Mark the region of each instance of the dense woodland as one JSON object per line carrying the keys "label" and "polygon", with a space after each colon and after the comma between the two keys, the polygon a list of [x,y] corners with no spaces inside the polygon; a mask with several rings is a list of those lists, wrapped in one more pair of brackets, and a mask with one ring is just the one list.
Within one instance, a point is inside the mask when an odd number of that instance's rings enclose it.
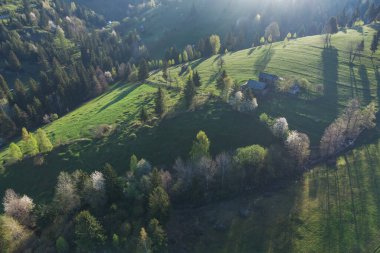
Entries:
{"label": "dense woodland", "polygon": [[[101,170],[88,173],[79,169],[72,173],[61,172],[56,180],[53,200],[43,202],[34,201],[26,195],[20,195],[10,188],[6,191],[3,198],[4,214],[0,216],[0,252],[23,252],[28,249],[34,252],[168,252],[168,239],[165,231],[172,207],[193,207],[245,193],[261,192],[298,177],[317,162],[332,158],[349,148],[362,132],[375,127],[377,108],[373,102],[362,108],[358,99],[353,99],[347,103],[346,108],[324,132],[318,150],[311,150],[309,135],[291,129],[285,117],[273,118],[264,113],[257,115],[274,137],[276,143],[267,147],[252,145],[224,152],[213,156],[210,151],[211,143],[204,131],[200,131],[196,136],[187,157],[178,158],[174,164],[158,168],[143,158],[133,156],[127,161],[123,173],[117,173],[110,164],[105,164]],[[254,114],[258,106],[257,97],[250,89],[245,89],[232,79],[224,68],[223,54],[256,45],[269,45],[280,40],[288,41],[306,35],[324,33],[325,48],[331,48],[331,35],[337,33],[340,28],[349,27],[380,20],[380,7],[374,3],[347,3],[347,7],[337,11],[337,15],[325,17],[315,13],[321,19],[293,29],[283,20],[266,20],[254,27],[234,28],[223,38],[215,33],[200,39],[198,43],[179,50],[174,46],[162,51],[162,59],[152,59],[138,30],[122,31],[108,23],[104,17],[81,5],[62,0],[44,1],[40,0],[30,1],[24,0],[21,7],[14,11],[4,12],[0,27],[0,54],[4,61],[0,62],[0,138],[8,143],[21,136],[20,143],[11,142],[4,166],[15,164],[30,157],[36,164],[44,162],[44,154],[53,151],[53,144],[41,126],[50,123],[91,99],[104,94],[117,80],[132,83],[142,82],[148,78],[150,71],[161,70],[164,81],[171,82],[168,70],[170,66],[181,64],[187,79],[183,92],[185,108],[190,108],[203,81],[197,71],[193,71],[187,64],[193,60],[221,54],[217,59],[218,72],[216,86],[221,95],[213,99],[224,102],[240,113]],[[168,107],[166,90],[163,86],[158,88],[154,101],[154,117],[159,120],[165,117]],[[166,5],[169,1],[143,3],[132,2],[139,8],[129,10],[128,14],[136,16],[161,4]],[[143,105],[138,116],[142,126],[152,119]],[[362,41],[352,46],[352,64],[364,45]],[[374,54],[377,50],[379,37],[376,33],[370,49]],[[197,3],[189,10],[191,15],[197,16]],[[38,129],[34,134],[28,130]]]}
{"label": "dense woodland", "polygon": [[1,125],[0,136],[5,139],[15,136],[22,127],[33,128],[52,121],[59,115],[63,115],[87,100],[101,94],[107,90],[109,83],[113,81],[112,76],[116,76],[117,67],[124,62],[128,62],[124,70],[130,73],[146,52],[136,33],[131,33],[121,39],[113,30],[100,29],[105,23],[103,18],[83,7],[78,7],[73,3],[68,3],[64,1],[55,1],[49,4],[42,1],[23,1],[23,8],[13,13],[7,14],[8,18],[3,20],[0,26],[1,34],[1,57],[6,60],[1,63],[2,73],[0,77],[2,109],[0,117],[4,123]]}
{"label": "dense woodland", "polygon": [[[115,80],[124,79],[131,81],[144,80],[149,70],[160,68],[166,69],[170,65],[183,63],[222,52],[233,51],[255,45],[270,43],[283,39],[287,40],[301,36],[327,31],[326,18],[314,23],[306,29],[304,25],[293,32],[284,32],[285,22],[275,22],[261,21],[255,25],[242,28],[236,27],[223,39],[216,35],[200,39],[196,45],[188,45],[182,51],[173,46],[166,50],[162,60],[150,59],[148,51],[137,31],[131,31],[126,34],[117,32],[119,27],[108,26],[104,18],[87,8],[70,2],[58,0],[50,3],[43,1],[23,1],[22,7],[13,12],[5,11],[0,26],[1,45],[0,52],[4,60],[0,66],[4,70],[0,76],[0,92],[1,106],[0,117],[3,123],[0,128],[0,137],[6,140],[18,135],[22,127],[34,128],[50,122],[70,111],[89,99],[104,93]],[[375,3],[353,5],[348,3],[334,21],[341,27],[351,26],[364,21],[369,23],[380,18],[378,14],[380,9]],[[192,15],[196,15],[198,6],[194,3],[191,10]],[[157,6],[153,3],[143,7],[148,9]],[[254,38],[249,37],[253,30]],[[316,17],[322,17],[316,13]]]}

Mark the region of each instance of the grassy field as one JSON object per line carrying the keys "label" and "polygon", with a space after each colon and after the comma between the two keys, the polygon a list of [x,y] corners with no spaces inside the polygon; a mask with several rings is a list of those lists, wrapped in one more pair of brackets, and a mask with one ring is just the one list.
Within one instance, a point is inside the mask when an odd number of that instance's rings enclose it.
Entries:
{"label": "grassy field", "polygon": [[[361,100],[362,104],[367,104],[371,101],[377,101],[379,90],[380,75],[378,71],[379,55],[378,51],[371,60],[369,47],[374,29],[369,27],[364,27],[357,30],[349,30],[345,32],[340,32],[332,38],[332,48],[324,48],[322,36],[313,36],[295,40],[286,45],[282,42],[274,44],[226,54],[223,58],[225,62],[225,68],[230,76],[240,83],[252,78],[256,78],[261,71],[272,73],[285,77],[306,78],[311,82],[311,88],[308,95],[297,97],[272,92],[267,96],[259,100],[260,110],[275,116],[285,116],[292,127],[310,134],[313,144],[317,144],[323,131],[328,124],[335,119],[339,112],[350,98],[357,97]],[[204,85],[200,91],[204,93],[217,93],[215,86],[215,81],[218,76],[217,56],[204,60],[200,60],[193,63],[193,68],[199,71]],[[361,58],[357,57],[352,67],[349,63],[349,54],[347,47],[349,41],[356,42],[365,39],[366,50]],[[317,85],[322,85],[324,90],[323,94],[317,94],[313,91]],[[176,73],[180,71],[179,67],[171,71]],[[161,74],[157,74],[154,78],[159,79]]]}
{"label": "grassy field", "polygon": [[[175,249],[185,252],[238,252],[243,253],[261,252],[303,252],[307,253],[332,252],[373,252],[380,244],[380,229],[379,225],[380,213],[380,155],[380,144],[372,144],[357,149],[338,159],[336,168],[321,166],[306,174],[303,179],[284,189],[279,192],[267,194],[263,197],[248,196],[227,202],[212,205],[196,210],[176,211],[171,223],[178,229],[171,232],[173,238],[180,238],[187,244],[180,246],[176,244]],[[238,211],[242,208],[250,209],[250,215],[246,218],[241,218]],[[226,231],[216,231],[213,226],[220,223],[226,225]],[[205,224],[199,226],[207,229],[201,229],[195,224]]]}
{"label": "grassy field", "polygon": [[[310,90],[298,97],[272,92],[259,99],[259,111],[255,114],[249,115],[235,112],[227,105],[215,99],[206,99],[210,94],[219,95],[214,83],[219,74],[216,56],[191,63],[193,69],[199,71],[204,85],[198,90],[198,99],[203,102],[194,110],[186,110],[183,105],[181,89],[186,79],[185,75],[179,75],[180,66],[169,69],[172,77],[179,79],[168,92],[169,114],[163,121],[154,120],[144,127],[139,120],[140,106],[145,105],[153,116],[153,101],[157,86],[162,80],[160,71],[149,78],[150,84],[116,84],[105,94],[91,101],[49,125],[44,127],[57,147],[53,152],[47,155],[43,166],[35,166],[30,159],[0,171],[0,192],[13,187],[17,192],[27,194],[38,200],[48,200],[52,195],[59,171],[80,169],[91,171],[101,168],[108,161],[121,173],[125,173],[129,162],[129,157],[134,153],[149,160],[156,165],[167,167],[179,156],[186,158],[198,130],[205,130],[210,139],[213,154],[256,143],[267,147],[275,141],[268,130],[258,121],[258,113],[265,112],[273,116],[286,116],[291,128],[310,134],[313,147],[317,145],[325,127],[336,117],[350,98],[357,96],[364,105],[371,101],[379,102],[380,86],[380,75],[378,71],[380,51],[370,58],[369,46],[376,27],[364,27],[354,30],[343,31],[333,36],[331,48],[324,48],[321,35],[293,40],[285,46],[282,42],[223,55],[226,64],[225,69],[232,78],[240,82],[256,77],[261,70],[284,77],[307,78],[311,83]],[[215,232],[212,227],[214,221],[194,211],[195,222],[204,219],[207,226],[201,239],[193,234],[183,236],[191,243],[192,252],[205,252],[206,247],[213,252],[371,252],[378,245],[380,208],[379,201],[380,160],[377,130],[366,135],[362,145],[346,156],[339,159],[337,169],[320,167],[305,175],[303,180],[271,196],[260,199],[246,198],[204,208],[199,212],[225,220],[229,226],[226,232]],[[357,58],[353,65],[349,64],[347,47],[348,41],[359,41],[365,39],[366,48],[363,56]],[[237,218],[238,207],[248,205],[253,207],[251,216],[246,219]],[[98,139],[97,132],[105,124],[114,130],[107,136]],[[322,85],[325,91],[320,94],[314,91],[317,85]],[[180,219],[182,213],[175,213],[172,223]],[[0,159],[4,159],[7,152],[6,148],[0,152]]]}
{"label": "grassy field", "polygon": [[[54,177],[62,169],[79,169],[92,170],[100,168],[107,160],[121,172],[125,171],[129,157],[132,153],[150,160],[153,164],[169,166],[177,156],[187,157],[194,136],[200,130],[205,130],[211,140],[214,153],[256,143],[267,146],[273,142],[268,131],[258,122],[257,115],[248,116],[233,111],[225,104],[211,100],[193,112],[186,113],[181,99],[182,93],[177,89],[169,89],[168,96],[171,112],[169,117],[153,127],[142,126],[138,119],[141,106],[145,105],[153,114],[153,100],[158,85],[152,84],[117,84],[112,87],[109,92],[93,100],[44,128],[49,134],[55,145],[62,145],[46,158],[46,163],[33,173],[41,171],[54,171]],[[320,36],[308,37],[292,41],[285,45],[281,42],[274,44],[227,54],[223,56],[228,74],[234,79],[240,82],[256,77],[261,70],[287,77],[303,77],[308,79],[313,86],[320,84],[324,85],[324,95],[316,94],[311,87],[309,95],[302,95],[298,97],[272,92],[259,100],[259,110],[256,114],[265,112],[273,116],[285,116],[289,121],[291,128],[306,132],[311,138],[313,145],[317,145],[325,127],[332,121],[351,97],[358,96],[364,105],[372,100],[377,102],[379,75],[377,69],[380,54],[376,53],[372,60],[368,50],[374,29],[370,27],[364,27],[359,30],[350,30],[334,35],[332,41],[333,47],[325,50]],[[201,74],[203,85],[198,92],[198,98],[203,98],[209,94],[220,94],[214,85],[219,72],[216,56],[211,58],[198,60],[192,63],[192,67]],[[35,169],[31,161],[25,161],[6,170],[0,178],[0,192],[9,187],[13,187],[22,192],[27,190],[18,178],[26,175],[18,171],[28,167],[30,171]],[[358,41],[365,38],[366,50],[363,57],[358,57],[353,66],[348,65],[347,40]],[[112,134],[104,138],[96,138],[96,132],[102,125],[108,125],[115,129]],[[180,67],[172,67],[169,73],[179,81],[172,86],[183,86],[186,79],[185,75],[179,76]],[[27,176],[24,180],[31,180],[37,189],[32,193],[37,196],[45,194],[46,187],[37,185],[36,177]],[[163,80],[159,71],[148,79],[157,84]],[[5,159],[7,151],[0,151],[0,159]],[[56,178],[52,177],[48,185],[53,186]]]}

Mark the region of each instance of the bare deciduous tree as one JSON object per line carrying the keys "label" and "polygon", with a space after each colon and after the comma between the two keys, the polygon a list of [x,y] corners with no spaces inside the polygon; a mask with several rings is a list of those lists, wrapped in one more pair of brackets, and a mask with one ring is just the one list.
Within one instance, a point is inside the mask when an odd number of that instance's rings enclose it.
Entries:
{"label": "bare deciduous tree", "polygon": [[214,177],[216,173],[216,169],[215,162],[210,158],[206,156],[204,156],[199,160],[198,165],[199,171],[202,177],[203,176],[205,178],[206,184],[206,191],[208,191],[210,181],[213,180]]}
{"label": "bare deciduous tree", "polygon": [[216,168],[217,172],[220,173],[221,177],[221,182],[222,186],[224,185],[225,177],[225,176],[231,169],[232,164],[232,160],[231,156],[227,153],[224,152],[216,156],[215,160]]}

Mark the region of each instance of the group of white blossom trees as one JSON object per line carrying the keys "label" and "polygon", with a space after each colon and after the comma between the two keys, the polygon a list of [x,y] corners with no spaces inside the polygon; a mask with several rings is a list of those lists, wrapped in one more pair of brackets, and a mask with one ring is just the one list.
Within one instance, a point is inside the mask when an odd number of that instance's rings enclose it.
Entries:
{"label": "group of white blossom trees", "polygon": [[[105,183],[105,179],[102,173],[98,171],[93,172],[90,176],[86,175],[80,171],[76,171],[71,175],[66,172],[61,172],[58,177],[58,181],[56,186],[54,199],[53,201],[58,204],[59,203],[61,213],[69,213],[73,210],[77,209],[80,205],[81,201],[87,203],[93,208],[101,207],[106,201]],[[80,193],[77,188],[79,180],[83,181],[83,188]]]}
{"label": "group of white blossom trees", "polygon": [[253,111],[258,107],[258,103],[256,98],[254,97],[250,97],[246,95],[241,91],[238,91],[234,94],[235,95],[230,97],[229,102],[234,108],[236,110],[242,112],[248,112]]}
{"label": "group of white blossom trees", "polygon": [[262,114],[260,117],[260,120],[268,125],[274,136],[284,141],[285,148],[289,153],[296,161],[298,166],[302,166],[306,164],[309,158],[310,154],[310,141],[308,136],[304,133],[296,131],[289,130],[289,126],[287,120],[283,117],[272,119],[266,114]]}
{"label": "group of white blossom trees", "polygon": [[374,103],[370,104],[363,109],[361,109],[359,101],[356,99],[352,99],[354,100],[349,101],[348,105],[341,116],[340,116],[326,129],[322,137],[320,145],[320,152],[323,157],[327,157],[335,154],[345,148],[346,146],[351,144],[360,134],[363,130],[372,128],[376,126],[375,122],[377,109]]}
{"label": "group of white blossom trees", "polygon": [[26,195],[20,196],[11,189],[7,189],[5,193],[3,200],[4,211],[4,215],[0,215],[0,252],[14,252],[18,247],[26,242],[30,237],[32,233],[30,229],[34,226],[35,222],[34,216],[32,212],[35,206],[32,199]]}
{"label": "group of white blossom trees", "polygon": [[[358,99],[352,99],[348,104],[342,115],[337,118],[325,131],[321,139],[320,146],[320,154],[322,158],[333,156],[348,146],[352,145],[363,130],[372,128],[376,126],[376,114],[377,110],[374,103],[370,103],[369,105],[362,109]],[[295,131],[290,131],[286,118],[282,117],[275,119],[271,119],[267,114],[262,114],[259,119],[269,126],[274,136],[283,140],[286,148],[290,154],[297,162],[299,166],[306,164],[310,155],[310,140],[306,134]]]}

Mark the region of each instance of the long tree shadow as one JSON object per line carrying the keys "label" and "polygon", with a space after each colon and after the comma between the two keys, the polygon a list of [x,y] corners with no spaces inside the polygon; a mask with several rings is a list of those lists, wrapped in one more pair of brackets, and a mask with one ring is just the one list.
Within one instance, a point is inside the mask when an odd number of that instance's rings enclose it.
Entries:
{"label": "long tree shadow", "polygon": [[353,66],[349,66],[350,74],[351,90],[351,96],[354,98],[356,96],[355,91],[357,91],[357,83],[355,74]]}
{"label": "long tree shadow", "polygon": [[361,65],[359,68],[359,74],[361,81],[363,89],[363,100],[364,100],[366,104],[371,102],[371,97],[370,82],[368,77],[368,73],[367,69],[365,65]]}
{"label": "long tree shadow", "polygon": [[271,44],[269,48],[265,47],[261,48],[257,53],[259,56],[260,52],[261,51],[266,50],[266,52],[262,52],[260,56],[258,57],[257,58],[253,65],[253,71],[256,75],[260,72],[264,71],[267,67],[268,65],[275,53],[275,50],[273,49]]}
{"label": "long tree shadow", "polygon": [[377,66],[374,66],[375,75],[377,83],[377,99],[378,105],[380,108],[380,73]]}
{"label": "long tree shadow", "polygon": [[[262,196],[262,194],[248,195],[238,197],[231,200],[208,205],[204,207],[184,210],[174,210],[168,228],[168,235],[171,242],[178,242],[169,244],[170,252],[237,252],[241,253],[262,252],[294,252],[294,242],[302,237],[297,228],[302,225],[304,221],[300,217],[300,206],[302,203],[302,183],[292,183],[274,194]],[[220,231],[210,228],[210,224],[221,223],[226,224],[226,229]],[[238,214],[242,206],[250,211],[248,215],[244,219]],[[195,231],[205,231],[205,233],[199,233]]]}
{"label": "long tree shadow", "polygon": [[[378,210],[380,210],[380,181],[379,176],[376,170],[377,170],[376,165],[377,161],[376,161],[378,158],[376,153],[372,154],[369,149],[368,145],[366,146],[365,147],[366,157],[369,162],[369,167],[368,165],[370,176],[370,180],[369,180],[371,192],[372,196],[376,199],[375,203]],[[377,216],[376,219],[378,223],[379,225],[380,223],[380,216]]]}
{"label": "long tree shadow", "polygon": [[189,64],[193,70],[195,69],[207,59],[208,58],[203,58],[196,60],[192,62]]}
{"label": "long tree shadow", "polygon": [[117,88],[120,89],[125,89],[120,93],[113,99],[108,103],[99,109],[98,113],[99,113],[116,103],[120,101],[126,97],[126,96],[132,92],[142,84],[140,83],[136,84],[135,84],[127,88],[123,87]]}
{"label": "long tree shadow", "polygon": [[354,187],[353,183],[352,172],[351,174],[352,169],[348,159],[347,155],[344,155],[344,159],[346,164],[348,178],[349,180],[350,193],[351,199],[351,210],[353,217],[353,221],[355,233],[356,244],[356,248],[360,247],[359,246],[360,238],[358,228],[357,209],[354,196]]}
{"label": "long tree shadow", "polygon": [[324,94],[323,101],[329,108],[330,113],[334,114],[334,117],[336,117],[338,113],[338,89],[337,85],[338,79],[338,50],[332,46],[328,48],[324,48],[322,52],[322,64],[323,76]]}

